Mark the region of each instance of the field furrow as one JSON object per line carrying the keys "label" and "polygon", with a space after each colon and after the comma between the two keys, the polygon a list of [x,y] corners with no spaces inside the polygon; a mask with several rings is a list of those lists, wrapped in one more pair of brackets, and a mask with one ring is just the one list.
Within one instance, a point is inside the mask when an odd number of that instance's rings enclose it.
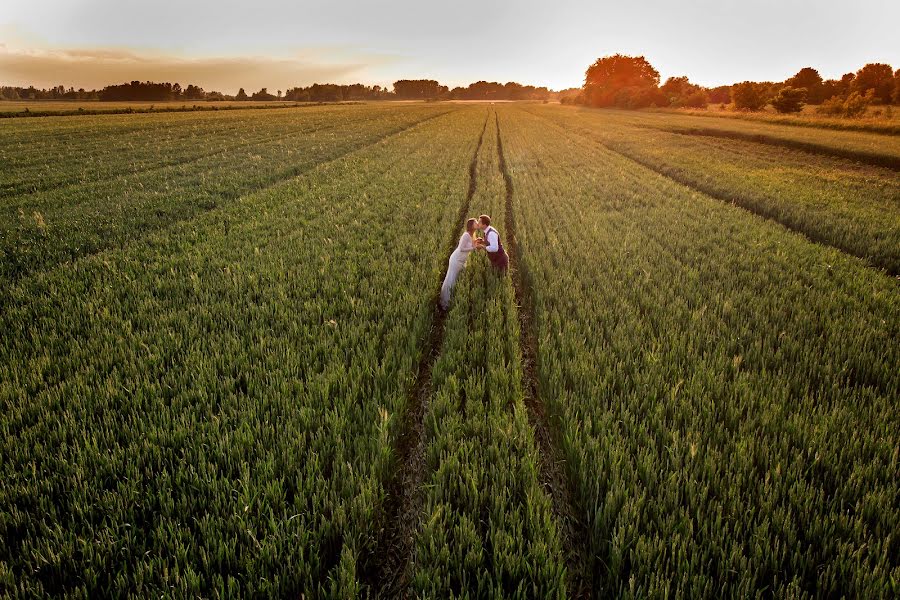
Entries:
{"label": "field furrow", "polygon": [[[475,255],[459,279],[447,317],[444,344],[432,372],[432,395],[425,419],[426,443],[424,504],[416,534],[411,590],[415,597],[434,598],[491,597],[518,598],[566,598],[566,563],[550,499],[540,484],[538,450],[524,404],[522,359],[514,291],[510,278],[496,274],[483,255]],[[498,160],[496,119],[490,118],[478,162],[478,187],[471,206],[473,215],[483,212],[491,214],[501,234],[505,231],[504,214],[505,188]]]}
{"label": "field furrow", "polygon": [[30,195],[19,204],[16,198],[9,199],[6,218],[0,228],[1,280],[14,281],[31,272],[44,269],[110,248],[122,247],[156,230],[230,203],[241,196],[296,176],[325,161],[331,160],[404,130],[424,120],[446,114],[447,109],[428,108],[418,112],[383,113],[382,118],[370,119],[363,128],[354,119],[330,128],[322,135],[313,134],[288,137],[273,143],[236,149],[183,165],[176,165],[59,191]]}
{"label": "field furrow", "polygon": [[497,121],[497,148],[499,159],[499,167],[504,179],[505,196],[504,211],[513,286],[520,327],[520,337],[522,349],[524,401],[539,450],[540,481],[552,499],[555,519],[561,530],[568,574],[569,596],[575,598],[588,598],[593,596],[592,573],[589,560],[590,550],[584,525],[573,502],[574,487],[564,471],[559,435],[541,398],[538,377],[537,353],[538,343],[534,325],[533,302],[526,276],[518,266],[520,259],[520,252],[518,248],[514,201],[514,184],[507,165],[503,147],[499,115],[495,114]]}
{"label": "field furrow", "polygon": [[[657,129],[689,135],[713,136],[768,144],[772,146],[797,149],[833,157],[843,158],[877,166],[895,169],[900,168],[900,135],[811,127],[799,127],[752,119],[703,117],[681,114],[634,111],[603,110],[599,112],[620,123],[640,127]],[[564,109],[584,117],[594,118],[599,111],[588,109]]]}
{"label": "field furrow", "polygon": [[[708,118],[677,112],[584,109],[536,102],[410,102],[296,108],[0,120],[0,597],[409,598],[896,598],[900,579],[900,285],[900,186],[894,169],[839,157],[841,153],[874,162],[900,157],[888,119],[813,127],[814,117]],[[437,294],[467,219],[490,214],[510,258],[509,273],[497,273],[483,250],[471,253],[444,312]]]}
{"label": "field furrow", "polygon": [[690,191],[584,138],[573,136],[518,108],[503,108],[504,147],[520,210],[515,217],[520,266],[533,291],[541,399],[559,416],[568,474],[577,482],[576,502],[588,527],[597,595],[635,597],[675,594],[693,597],[811,595],[887,597],[900,572],[892,531],[900,521],[895,477],[898,422],[895,404],[900,391],[896,339],[900,322],[900,294],[894,281],[879,276],[835,250],[816,245],[735,208]]}
{"label": "field furrow", "polygon": [[[414,532],[421,508],[425,450],[424,419],[432,389],[432,369],[443,346],[446,312],[439,310],[437,291],[432,294],[433,320],[430,327],[425,348],[422,352],[416,372],[416,380],[412,387],[402,421],[402,428],[396,437],[394,453],[397,463],[386,486],[387,495],[382,512],[381,531],[371,562],[374,566],[370,577],[371,585],[379,598],[390,598],[402,593],[408,584]],[[458,224],[468,213],[472,198],[477,188],[477,164],[488,122],[486,118],[469,166],[469,186],[456,220],[452,224],[445,252],[452,252],[458,240]],[[440,282],[436,281],[438,291]]]}
{"label": "field furrow", "polygon": [[623,125],[602,113],[577,119],[569,112],[539,111],[567,129],[570,134],[585,135],[610,149],[682,184],[723,201],[733,203],[800,233],[815,242],[826,244],[863,259],[876,268],[885,270],[891,275],[900,274],[900,180],[893,171],[855,164],[844,160],[817,157],[801,152],[770,147],[762,144],[720,139],[701,139],[653,129]]}
{"label": "field furrow", "polygon": [[[0,536],[1,594],[146,595],[238,595],[348,597],[362,592],[389,470],[395,461],[391,451],[432,313],[432,284],[440,275],[446,236],[467,186],[466,169],[485,116],[481,110],[459,110],[319,166],[304,176],[242,199],[218,211],[151,235],[140,245],[108,251],[18,282],[0,322],[0,399],[4,416],[0,441]],[[420,234],[412,237],[397,222],[397,214],[415,214]]]}
{"label": "field furrow", "polygon": [[[210,156],[294,136],[365,123],[397,111],[393,108],[372,106],[353,110],[348,107],[330,107],[279,111],[276,119],[267,114],[249,113],[242,118],[210,118],[208,114],[198,113],[191,119],[170,115],[152,117],[139,129],[98,125],[88,136],[84,127],[75,129],[70,135],[57,135],[48,140],[48,134],[25,133],[17,127],[5,144],[0,144],[0,157],[3,161],[0,171],[0,198],[31,194],[131,175],[172,165],[183,166]],[[407,107],[410,113],[419,112],[415,107]]]}

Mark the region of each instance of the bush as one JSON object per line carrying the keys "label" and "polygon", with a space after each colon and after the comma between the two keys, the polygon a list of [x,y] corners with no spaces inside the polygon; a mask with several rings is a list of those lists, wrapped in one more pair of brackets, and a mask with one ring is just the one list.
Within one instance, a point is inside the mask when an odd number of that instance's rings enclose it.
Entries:
{"label": "bush", "polygon": [[708,94],[702,90],[697,90],[686,97],[683,102],[683,106],[691,108],[705,108],[709,102]]}
{"label": "bush", "polygon": [[834,96],[822,102],[821,104],[816,110],[819,114],[835,116],[842,116],[844,113],[844,99],[839,96]]}
{"label": "bush", "polygon": [[870,88],[864,95],[857,91],[852,93],[847,99],[844,104],[844,116],[852,118],[864,115],[868,106],[872,103],[875,97],[875,90]]}
{"label": "bush", "polygon": [[736,110],[758,111],[762,109],[766,103],[758,84],[754,82],[748,81],[736,84],[732,87],[732,98]]}
{"label": "bush", "polygon": [[807,96],[807,90],[804,88],[796,88],[788,86],[781,89],[770,104],[780,113],[796,113],[801,111]]}
{"label": "bush", "polygon": [[858,92],[853,92],[846,99],[838,96],[828,99],[819,106],[817,110],[818,113],[827,115],[848,117],[850,118],[862,116],[875,97],[875,91],[870,88],[866,94],[861,94]]}

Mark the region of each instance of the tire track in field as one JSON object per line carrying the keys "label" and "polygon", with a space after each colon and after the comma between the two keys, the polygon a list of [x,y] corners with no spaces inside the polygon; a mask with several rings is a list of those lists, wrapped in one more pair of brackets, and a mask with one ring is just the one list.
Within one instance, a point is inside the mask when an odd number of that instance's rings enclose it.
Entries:
{"label": "tire track in field", "polygon": [[36,187],[28,188],[26,184],[13,183],[0,185],[0,198],[24,197],[60,191],[64,189],[106,183],[125,176],[149,174],[169,168],[176,168],[198,162],[204,159],[251,147],[274,143],[295,136],[305,136],[327,132],[341,126],[336,122],[330,122],[321,127],[311,129],[301,128],[279,133],[271,133],[258,137],[223,145],[180,159],[176,158],[154,163],[128,167],[115,173],[86,180],[68,179],[49,181]]}
{"label": "tire track in field", "polygon": [[602,142],[597,142],[606,149],[651,171],[689,189],[721,202],[735,206],[758,217],[777,224],[811,242],[832,248],[845,255],[861,259],[865,266],[879,272],[883,272],[893,277],[899,277],[900,273],[886,264],[879,264],[874,257],[869,257],[858,254],[848,248],[836,244],[825,236],[814,231],[807,231],[793,224],[781,217],[774,211],[764,210],[739,196],[725,193],[701,182],[692,181],[682,175],[675,169],[670,169],[663,166],[658,166],[630,152],[613,145]]}
{"label": "tire track in field", "polygon": [[559,434],[551,424],[551,416],[540,397],[538,378],[537,347],[537,336],[534,326],[533,302],[527,276],[520,264],[520,255],[516,235],[515,211],[513,207],[514,187],[503,148],[499,117],[495,114],[497,122],[497,149],[500,169],[505,183],[505,221],[508,232],[507,242],[510,260],[510,268],[519,318],[522,361],[524,399],[539,451],[538,456],[541,484],[551,499],[556,520],[559,526],[566,563],[569,598],[593,598],[593,567],[588,540],[584,526],[580,522],[574,499],[574,489],[564,471],[565,462],[559,442]]}
{"label": "tire track in field", "polygon": [[[410,392],[405,415],[395,443],[394,454],[397,458],[397,468],[391,480],[386,483],[386,499],[383,511],[383,524],[374,555],[368,562],[373,568],[362,577],[377,598],[406,598],[409,581],[414,537],[422,504],[422,489],[425,473],[425,454],[424,417],[432,391],[432,373],[434,364],[443,347],[446,313],[438,308],[439,293],[435,293],[430,302],[433,308],[432,324],[425,348],[417,366],[415,382]],[[466,196],[451,229],[447,246],[452,251],[456,244],[460,223],[464,221],[477,188],[477,164],[488,122],[486,118],[469,166],[469,184]]]}
{"label": "tire track in field", "polygon": [[[824,236],[813,231],[807,231],[791,223],[773,211],[762,210],[740,196],[727,194],[709,185],[693,181],[682,175],[676,170],[657,165],[629,151],[623,149],[616,144],[602,141],[578,131],[573,131],[546,118],[529,112],[529,113],[562,130],[601,147],[667,179],[688,189],[721,202],[737,207],[755,216],[777,224],[789,231],[811,242],[832,248],[847,256],[860,259],[866,267],[895,278],[900,277],[900,272],[888,265],[876,263],[876,258],[863,256],[854,252],[850,249],[838,245]],[[644,127],[654,129],[660,128]]]}
{"label": "tire track in field", "polygon": [[687,136],[701,136],[746,141],[787,148],[825,156],[847,159],[879,167],[900,170],[900,157],[886,155],[858,150],[838,148],[812,142],[797,141],[764,134],[729,131],[712,128],[690,126],[684,129],[666,127],[662,125],[634,125],[641,128],[652,129]]}
{"label": "tire track in field", "polygon": [[[76,252],[60,256],[58,260],[36,265],[32,265],[6,273],[0,270],[0,283],[4,283],[4,289],[35,273],[47,272],[63,265],[94,256],[106,251],[123,248],[156,232],[165,231],[183,222],[198,218],[204,214],[224,208],[241,197],[252,195],[274,187],[288,180],[299,177],[325,164],[339,160],[348,155],[375,145],[387,139],[432,120],[449,114],[452,110],[437,113],[392,129],[368,143],[350,148],[333,156],[328,157],[320,162],[300,168],[292,167],[280,172],[256,186],[249,189],[220,194],[216,204],[201,207],[193,213],[173,219],[159,226],[136,227],[128,232],[124,232],[124,240],[120,237],[113,238],[110,243],[80,253]],[[5,305],[5,294],[0,291],[0,309]]]}

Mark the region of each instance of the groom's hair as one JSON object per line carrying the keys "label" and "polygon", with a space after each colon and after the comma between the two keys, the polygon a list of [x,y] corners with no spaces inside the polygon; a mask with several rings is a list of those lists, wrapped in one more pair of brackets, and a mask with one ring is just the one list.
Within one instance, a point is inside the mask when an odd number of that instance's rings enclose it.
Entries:
{"label": "groom's hair", "polygon": [[490,226],[491,224],[491,220],[490,216],[482,214],[483,215],[480,215],[479,219],[482,224],[486,226]]}

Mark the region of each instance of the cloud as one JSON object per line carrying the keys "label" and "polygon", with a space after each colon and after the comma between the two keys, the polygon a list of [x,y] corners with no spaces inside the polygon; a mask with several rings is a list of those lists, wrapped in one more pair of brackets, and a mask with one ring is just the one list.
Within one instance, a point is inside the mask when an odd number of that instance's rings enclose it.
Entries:
{"label": "cloud", "polygon": [[177,82],[184,86],[190,83],[207,89],[233,93],[243,86],[248,92],[266,87],[272,90],[320,82],[348,83],[352,78],[365,79],[367,67],[389,60],[383,56],[367,57],[351,51],[340,52],[341,62],[328,62],[321,51],[299,52],[294,57],[220,57],[186,58],[114,48],[66,49],[15,49],[0,45],[0,84],[45,87],[60,85],[91,89],[134,80]]}

